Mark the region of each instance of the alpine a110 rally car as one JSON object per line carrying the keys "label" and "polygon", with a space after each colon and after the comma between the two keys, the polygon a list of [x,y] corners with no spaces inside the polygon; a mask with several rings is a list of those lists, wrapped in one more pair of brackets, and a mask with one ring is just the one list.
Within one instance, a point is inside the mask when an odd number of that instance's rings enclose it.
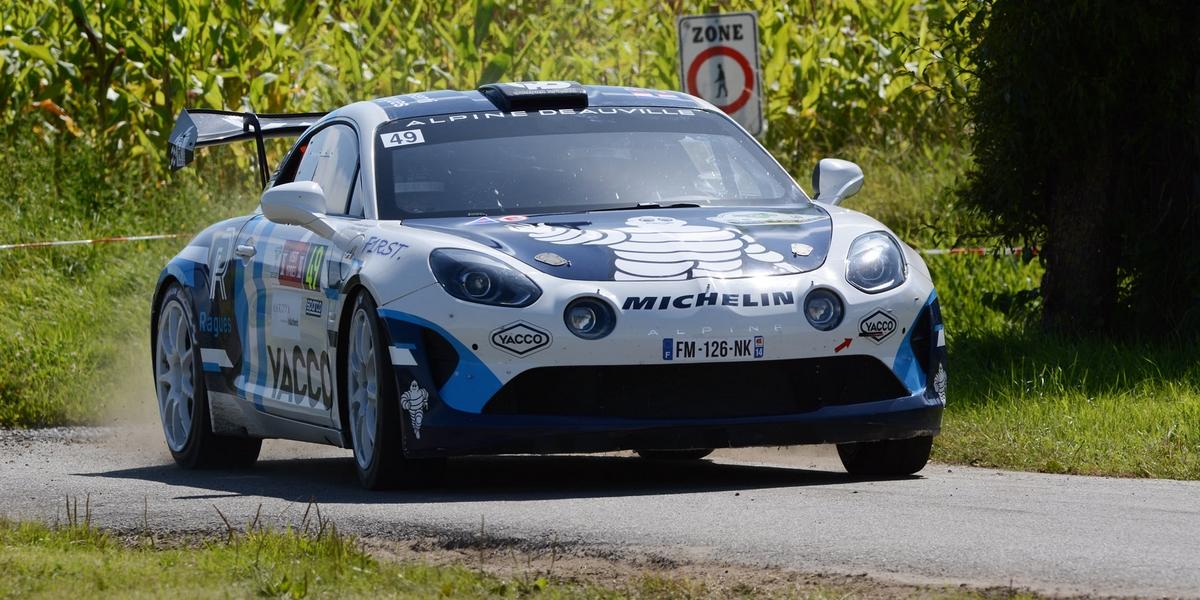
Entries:
{"label": "alpine a110 rally car", "polygon": [[[183,468],[255,462],[263,438],[286,438],[351,448],[362,485],[374,489],[426,480],[449,455],[634,450],[648,458],[696,459],[719,447],[836,443],[845,467],[854,474],[900,475],[919,471],[927,461],[945,404],[945,338],[934,287],[922,258],[878,221],[836,205],[862,187],[862,172],[851,163],[826,158],[815,168],[811,200],[767,151],[731,119],[704,100],[676,92],[558,82],[488,84],[476,90],[418,93],[351,104],[328,114],[278,115],[195,110],[182,112],[169,140],[172,168],[190,164],[198,147],[255,140],[264,192],[256,212],[216,224],[196,236],[162,271],[154,296],[151,325],[154,373],[163,428],[171,454]],[[297,141],[269,177],[263,139],[294,136]]]}

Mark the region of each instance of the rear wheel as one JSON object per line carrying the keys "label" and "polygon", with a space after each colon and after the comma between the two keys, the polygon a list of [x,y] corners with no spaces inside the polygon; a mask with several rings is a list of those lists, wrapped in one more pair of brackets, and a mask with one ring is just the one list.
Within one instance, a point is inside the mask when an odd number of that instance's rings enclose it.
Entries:
{"label": "rear wheel", "polygon": [[839,456],[846,470],[852,475],[871,476],[904,476],[914,474],[924,468],[930,456],[933,440],[933,436],[923,436],[909,439],[840,444],[837,446]]}
{"label": "rear wheel", "polygon": [[715,450],[711,448],[699,448],[697,449],[673,450],[636,450],[636,452],[641,458],[655,460],[693,461],[702,459],[706,457]]}
{"label": "rear wheel", "polygon": [[366,292],[356,296],[345,347],[347,415],[357,473],[361,484],[368,489],[376,490],[415,486],[429,483],[439,475],[444,464],[442,459],[405,459],[403,443],[404,430],[396,381],[390,362],[384,335],[378,320],[376,304]]}
{"label": "rear wheel", "polygon": [[261,449],[261,439],[219,436],[212,432],[201,358],[195,335],[196,327],[188,294],[179,284],[172,284],[163,295],[155,334],[154,371],[160,416],[168,448],[177,464],[183,468],[243,467],[253,465]]}

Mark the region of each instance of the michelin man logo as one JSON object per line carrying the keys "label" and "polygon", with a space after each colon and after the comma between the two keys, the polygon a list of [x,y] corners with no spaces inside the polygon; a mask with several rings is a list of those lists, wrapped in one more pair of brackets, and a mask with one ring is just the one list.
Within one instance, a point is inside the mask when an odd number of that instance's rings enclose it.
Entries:
{"label": "michelin man logo", "polygon": [[409,389],[400,396],[400,404],[402,409],[409,413],[412,426],[416,438],[420,439],[420,431],[423,420],[424,413],[428,408],[429,395],[427,391],[419,386],[415,379],[410,384]]}
{"label": "michelin man logo", "polygon": [[945,405],[946,399],[947,373],[943,365],[939,364],[938,369],[935,375],[933,382],[934,389],[938,399]]}
{"label": "michelin man logo", "polygon": [[587,230],[543,224],[511,225],[510,230],[527,233],[534,240],[561,245],[604,245],[614,250],[615,280],[680,280],[704,277],[731,278],[746,276],[742,269],[748,264],[763,263],[780,273],[797,273],[799,269],[786,262],[781,254],[767,249],[751,237],[736,230],[709,226],[689,225],[686,221],[671,217],[646,215],[628,219],[624,228]]}

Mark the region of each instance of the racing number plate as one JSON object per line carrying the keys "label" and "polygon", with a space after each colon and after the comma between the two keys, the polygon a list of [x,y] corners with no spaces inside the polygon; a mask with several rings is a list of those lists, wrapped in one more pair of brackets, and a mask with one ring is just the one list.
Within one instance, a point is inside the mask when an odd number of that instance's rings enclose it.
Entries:
{"label": "racing number plate", "polygon": [[662,348],[662,360],[667,361],[673,361],[727,359],[762,359],[765,354],[765,341],[763,336],[751,336],[753,337],[722,339],[686,339],[664,338]]}

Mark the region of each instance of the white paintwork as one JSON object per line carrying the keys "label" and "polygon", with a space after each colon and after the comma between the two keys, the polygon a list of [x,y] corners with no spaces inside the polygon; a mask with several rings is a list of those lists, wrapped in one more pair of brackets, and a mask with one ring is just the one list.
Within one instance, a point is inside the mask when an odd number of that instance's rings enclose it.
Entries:
{"label": "white paintwork", "polygon": [[860,167],[852,162],[839,159],[827,158],[819,161],[814,171],[814,181],[819,183],[819,189],[813,190],[817,193],[816,200],[823,203],[836,205],[857,193],[861,188],[864,182],[864,176]]}
{"label": "white paintwork", "polygon": [[226,351],[220,348],[201,348],[201,356],[202,362],[207,363],[215,364],[221,367],[226,368],[233,367]]}
{"label": "white paintwork", "polygon": [[389,353],[392,364],[398,366],[417,366],[418,364],[411,350],[394,346],[389,348]]}
{"label": "white paintwork", "polygon": [[279,224],[300,226],[309,229],[323,237],[333,237],[334,230],[325,219],[326,199],[321,186],[313,181],[295,181],[268,188],[262,195],[260,202],[263,214],[267,219]]}

